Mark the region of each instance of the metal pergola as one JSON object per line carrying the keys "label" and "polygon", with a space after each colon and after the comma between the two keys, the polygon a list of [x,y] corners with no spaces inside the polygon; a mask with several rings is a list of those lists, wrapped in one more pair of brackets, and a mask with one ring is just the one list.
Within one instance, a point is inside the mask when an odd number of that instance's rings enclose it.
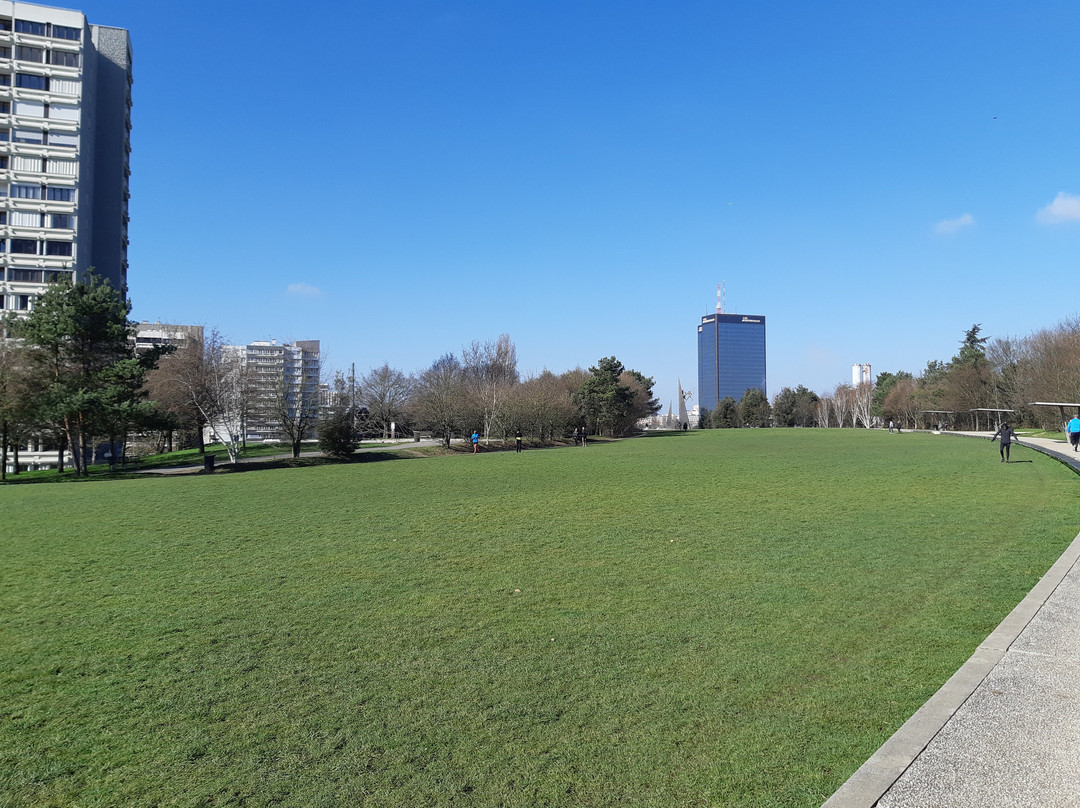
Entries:
{"label": "metal pergola", "polygon": [[[956,411],[932,410],[919,410],[918,414],[925,416],[935,415],[950,416],[954,415]],[[928,419],[924,418],[924,423],[928,423]],[[951,418],[946,418],[945,421],[951,421]]]}
{"label": "metal pergola", "polygon": [[1044,402],[1030,402],[1028,406],[1035,406],[1058,407],[1062,425],[1062,430],[1065,431],[1065,425],[1069,419],[1066,415],[1066,408],[1074,409],[1078,417],[1080,417],[1080,403]]}
{"label": "metal pergola", "polygon": [[975,422],[975,431],[979,431],[979,413],[987,413],[987,426],[989,429],[990,423],[990,413],[994,414],[996,428],[1000,428],[1002,422],[1001,413],[1007,413],[1011,414],[1016,410],[999,408],[974,408],[968,411],[974,414]]}

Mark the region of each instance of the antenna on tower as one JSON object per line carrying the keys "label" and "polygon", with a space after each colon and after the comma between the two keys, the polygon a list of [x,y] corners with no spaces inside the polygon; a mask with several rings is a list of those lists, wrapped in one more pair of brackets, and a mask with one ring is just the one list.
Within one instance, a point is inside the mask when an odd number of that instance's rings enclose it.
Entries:
{"label": "antenna on tower", "polygon": [[720,314],[724,313],[726,293],[726,286],[725,288],[726,281],[722,281],[717,288],[717,313]]}

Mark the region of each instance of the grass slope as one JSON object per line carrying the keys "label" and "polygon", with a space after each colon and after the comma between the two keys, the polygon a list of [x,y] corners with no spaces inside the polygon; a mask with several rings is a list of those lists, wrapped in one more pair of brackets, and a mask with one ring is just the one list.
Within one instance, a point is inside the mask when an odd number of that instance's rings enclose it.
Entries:
{"label": "grass slope", "polygon": [[843,430],[734,430],[661,437],[591,447],[208,476],[0,489],[6,527],[0,545],[0,805],[769,806],[817,806],[956,669],[1052,563],[1076,533],[1077,480],[1057,462],[1022,449],[1015,464],[1000,465],[994,445],[955,438]]}

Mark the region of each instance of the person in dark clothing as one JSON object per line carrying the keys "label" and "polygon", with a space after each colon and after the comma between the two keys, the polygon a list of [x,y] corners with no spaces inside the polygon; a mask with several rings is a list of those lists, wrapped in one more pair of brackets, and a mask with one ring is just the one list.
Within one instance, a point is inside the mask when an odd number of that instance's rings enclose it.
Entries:
{"label": "person in dark clothing", "polygon": [[1012,442],[1020,443],[1013,429],[1006,423],[1002,423],[1000,427],[990,439],[992,441],[998,438],[1000,446],[1001,462],[1009,462],[1010,448]]}
{"label": "person in dark clothing", "polygon": [[522,442],[523,438],[522,433],[520,429],[518,429],[515,434],[516,448],[517,453],[522,453]]}

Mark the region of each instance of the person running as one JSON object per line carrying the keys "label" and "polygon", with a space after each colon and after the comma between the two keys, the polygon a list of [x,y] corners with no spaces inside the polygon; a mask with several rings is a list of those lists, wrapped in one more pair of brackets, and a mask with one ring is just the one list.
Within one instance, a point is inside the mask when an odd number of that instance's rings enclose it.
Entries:
{"label": "person running", "polygon": [[1080,413],[1069,421],[1066,428],[1068,439],[1074,451],[1078,451],[1078,446],[1080,446]]}
{"label": "person running", "polygon": [[518,429],[515,434],[516,452],[521,454],[522,450],[522,442],[523,438],[522,433],[520,429]]}
{"label": "person running", "polygon": [[1009,463],[1010,447],[1012,442],[1019,442],[1015,432],[1007,423],[1002,423],[1000,427],[990,439],[992,441],[999,438],[1000,448],[1001,462]]}
{"label": "person running", "polygon": [[580,432],[581,438],[581,446],[586,448],[587,444],[587,432],[585,426],[583,425]]}
{"label": "person running", "polygon": [[479,453],[478,452],[479,437],[478,432],[474,431],[471,436],[471,438],[473,449],[473,454]]}

